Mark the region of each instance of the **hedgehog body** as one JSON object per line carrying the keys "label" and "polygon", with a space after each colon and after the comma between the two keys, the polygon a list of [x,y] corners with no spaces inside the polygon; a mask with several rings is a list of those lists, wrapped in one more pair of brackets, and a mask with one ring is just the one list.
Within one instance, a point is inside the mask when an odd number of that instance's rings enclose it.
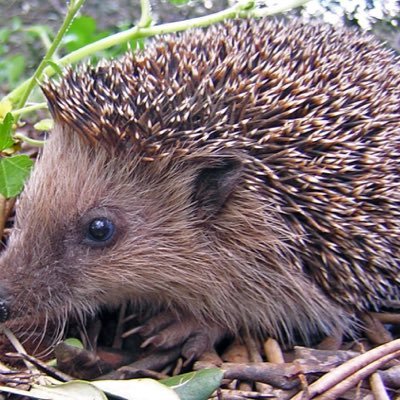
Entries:
{"label": "hedgehog body", "polygon": [[140,53],[67,72],[60,82],[49,83],[43,88],[56,125],[20,201],[15,230],[0,263],[3,292],[12,316],[64,315],[90,313],[105,304],[116,304],[129,299],[141,307],[168,309],[182,321],[195,320],[204,327],[216,326],[233,334],[243,329],[291,339],[298,329],[307,338],[317,331],[351,330],[352,317],[368,311],[397,306],[400,299],[400,61],[388,50],[368,36],[344,29],[296,21],[286,22],[241,20],[161,38]]}

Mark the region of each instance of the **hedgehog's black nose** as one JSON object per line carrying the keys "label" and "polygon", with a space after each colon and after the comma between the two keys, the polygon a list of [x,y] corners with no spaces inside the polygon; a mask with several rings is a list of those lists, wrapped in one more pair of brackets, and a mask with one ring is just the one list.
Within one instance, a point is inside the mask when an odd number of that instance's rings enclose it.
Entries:
{"label": "hedgehog's black nose", "polygon": [[8,320],[10,314],[9,309],[9,302],[8,298],[9,298],[7,290],[2,286],[0,284],[0,323],[4,322]]}

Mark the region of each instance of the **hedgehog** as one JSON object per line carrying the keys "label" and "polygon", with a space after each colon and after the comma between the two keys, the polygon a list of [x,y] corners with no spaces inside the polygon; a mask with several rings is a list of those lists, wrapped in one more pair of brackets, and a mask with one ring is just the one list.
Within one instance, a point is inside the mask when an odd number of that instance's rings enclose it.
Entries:
{"label": "hedgehog", "polygon": [[316,22],[242,19],[158,38],[141,51],[113,60],[68,69],[60,80],[45,83],[43,88],[55,125],[18,203],[14,230],[0,261],[1,285],[1,320],[56,320],[61,326],[71,316],[82,319],[105,306],[114,307],[129,300],[136,309],[152,313],[152,318],[140,328],[150,343],[161,348],[180,346],[187,357],[212,346],[225,335],[238,335],[244,332],[292,341],[300,334],[307,341],[316,335],[352,332],[365,313],[399,307],[400,225],[400,63],[394,53],[368,35]]}

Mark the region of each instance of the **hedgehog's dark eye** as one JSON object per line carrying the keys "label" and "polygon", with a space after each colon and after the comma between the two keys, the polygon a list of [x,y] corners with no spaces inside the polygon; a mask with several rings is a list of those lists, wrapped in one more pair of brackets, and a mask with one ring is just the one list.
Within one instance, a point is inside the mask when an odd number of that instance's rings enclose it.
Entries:
{"label": "hedgehog's dark eye", "polygon": [[102,217],[98,218],[92,220],[88,225],[86,237],[90,240],[96,242],[100,242],[104,243],[109,241],[113,238],[115,231],[115,226],[113,222],[106,218]]}

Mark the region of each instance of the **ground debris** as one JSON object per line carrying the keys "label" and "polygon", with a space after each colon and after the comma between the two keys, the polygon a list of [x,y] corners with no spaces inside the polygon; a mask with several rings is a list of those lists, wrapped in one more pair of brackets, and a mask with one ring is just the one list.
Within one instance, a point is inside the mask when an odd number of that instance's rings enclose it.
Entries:
{"label": "ground debris", "polygon": [[[38,381],[38,373],[62,381],[69,381],[72,377],[83,379],[130,379],[148,377],[158,380],[181,373],[216,367],[221,369],[224,374],[223,383],[218,391],[209,399],[216,400],[276,399],[289,400],[319,400],[342,399],[385,400],[398,399],[400,387],[400,339],[395,339],[378,346],[369,339],[365,339],[342,343],[340,349],[336,349],[337,340],[324,340],[323,350],[319,345],[313,348],[297,346],[291,349],[283,349],[276,340],[269,338],[262,342],[248,336],[229,341],[226,345],[206,353],[194,363],[186,366],[178,348],[160,351],[153,348],[141,349],[139,340],[133,334],[126,338],[121,338],[123,330],[120,325],[128,320],[120,313],[116,318],[116,325],[111,330],[108,315],[105,321],[92,321],[86,331],[82,332],[85,348],[73,347],[63,342],[55,347],[55,354],[58,364],[63,372],[51,367],[40,359],[27,354],[4,352],[11,365],[17,360],[22,360],[27,363],[28,368],[0,365],[0,385],[27,389],[29,385]],[[107,332],[115,332],[105,339],[101,333],[102,328],[107,328]],[[385,316],[375,316],[374,320],[385,321]],[[326,343],[335,343],[329,350]],[[29,365],[35,367],[31,371]]]}

